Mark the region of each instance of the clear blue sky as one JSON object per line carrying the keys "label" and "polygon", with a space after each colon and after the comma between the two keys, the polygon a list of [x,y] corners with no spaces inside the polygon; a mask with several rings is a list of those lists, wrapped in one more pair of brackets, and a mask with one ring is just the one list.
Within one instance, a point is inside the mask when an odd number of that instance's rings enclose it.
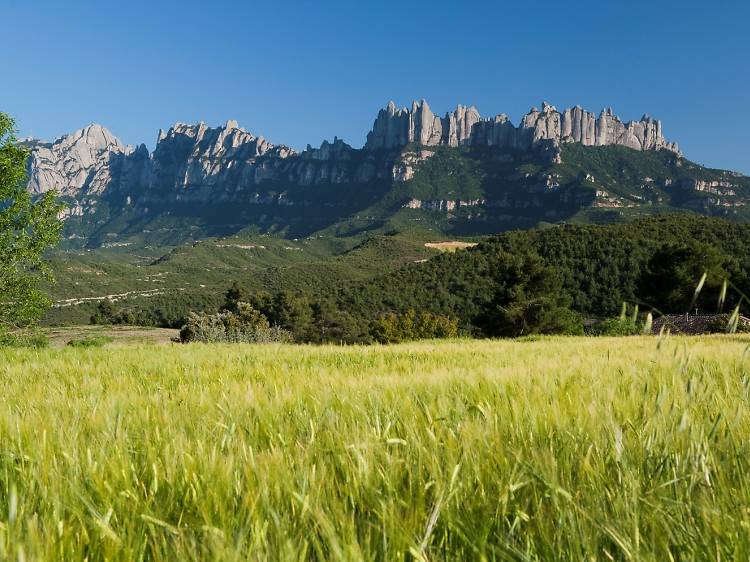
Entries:
{"label": "clear blue sky", "polygon": [[679,142],[687,156],[700,163],[750,172],[750,1],[614,0],[550,2],[347,1],[285,2],[161,0],[119,2],[84,0],[0,0],[0,17],[3,29],[0,51],[0,110],[16,116],[21,134],[50,139],[92,122],[101,122],[127,143],[154,145],[158,130],[178,121],[218,124],[234,117],[241,126],[272,141],[300,148],[337,136],[360,147],[379,108],[392,99],[402,106],[424,96],[439,114],[459,103],[476,105],[484,116],[505,112],[517,123],[524,112],[546,100],[560,107],[578,104],[596,112],[609,104],[626,121],[647,112],[663,120],[667,137]]}

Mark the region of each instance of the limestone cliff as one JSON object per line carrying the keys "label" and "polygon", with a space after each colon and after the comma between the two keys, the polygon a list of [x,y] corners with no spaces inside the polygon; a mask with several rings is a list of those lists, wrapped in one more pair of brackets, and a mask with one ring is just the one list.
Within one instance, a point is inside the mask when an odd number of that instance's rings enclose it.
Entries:
{"label": "limestone cliff", "polygon": [[665,140],[661,122],[645,115],[638,121],[623,122],[613,113],[611,108],[602,111],[598,118],[578,106],[559,112],[554,106],[544,103],[541,111],[534,107],[522,118],[518,127],[514,126],[504,113],[491,118],[482,118],[476,108],[462,106],[440,118],[434,116],[426,101],[413,102],[411,109],[398,109],[393,102],[380,111],[367,138],[366,149],[376,149],[397,150],[410,143],[416,143],[427,146],[484,146],[548,152],[552,160],[559,159],[559,147],[561,143],[574,142],[590,146],[622,145],[638,150],[653,150],[664,149],[680,154],[678,146]]}
{"label": "limestone cliff", "polygon": [[180,200],[230,200],[266,182],[277,182],[305,186],[327,183],[366,182],[375,177],[377,171],[359,156],[359,152],[336,137],[332,143],[324,141],[319,148],[308,147],[300,153],[284,145],[275,145],[240,128],[235,121],[228,121],[224,127],[211,128],[202,123],[197,125],[177,124],[166,132],[160,132],[157,144],[150,161],[149,195],[162,197],[171,192]]}
{"label": "limestone cliff", "polygon": [[118,156],[131,154],[134,148],[124,145],[105,128],[97,124],[93,124],[62,137],[53,143],[46,143],[39,141],[29,141],[25,143],[32,150],[28,163],[29,178],[28,189],[34,194],[39,194],[56,189],[62,196],[76,196],[82,194],[99,194],[109,187],[112,180],[112,170],[114,162]]}
{"label": "limestone cliff", "polygon": [[236,121],[229,120],[224,126],[211,128],[204,123],[194,124],[177,123],[168,130],[159,132],[155,149],[151,154],[143,144],[136,149],[125,145],[104,127],[93,125],[62,137],[53,143],[31,140],[22,142],[30,149],[28,189],[35,195],[55,189],[69,201],[68,214],[80,215],[96,206],[97,196],[118,194],[129,204],[135,201],[150,203],[174,200],[207,203],[237,199],[253,200],[253,189],[267,182],[309,186],[325,183],[366,183],[378,177],[388,178],[390,170],[377,165],[371,157],[336,138],[332,142],[324,141],[319,148],[308,147],[300,153],[284,145],[275,145],[240,128]]}

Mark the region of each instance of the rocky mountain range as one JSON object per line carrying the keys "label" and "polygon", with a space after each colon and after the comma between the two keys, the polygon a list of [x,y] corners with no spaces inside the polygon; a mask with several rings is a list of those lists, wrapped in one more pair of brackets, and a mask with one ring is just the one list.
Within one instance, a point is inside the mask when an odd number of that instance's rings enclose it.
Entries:
{"label": "rocky mountain range", "polygon": [[[476,108],[461,106],[439,118],[424,100],[400,109],[392,102],[379,112],[363,148],[356,149],[337,138],[299,152],[250,133],[231,120],[221,127],[179,123],[159,133],[154,151],[125,145],[103,126],[94,124],[49,143],[35,140],[23,141],[30,149],[28,189],[35,195],[56,189],[68,204],[66,216],[79,218],[69,226],[74,235],[87,236],[97,229],[114,238],[123,230],[122,217],[185,215],[202,219],[201,208],[223,206],[211,219],[214,223],[231,222],[232,228],[269,221],[278,225],[290,221],[315,223],[321,214],[330,215],[330,222],[370,209],[387,195],[393,209],[432,210],[449,213],[460,207],[505,207],[504,217],[512,217],[511,211],[550,206],[578,207],[593,204],[595,199],[612,200],[611,187],[602,176],[585,185],[593,175],[586,169],[566,183],[591,188],[582,195],[579,190],[559,193],[561,175],[554,166],[566,170],[566,146],[607,147],[657,154],[672,167],[684,161],[677,145],[665,139],[661,122],[645,115],[638,121],[623,122],[608,108],[597,116],[577,106],[561,111],[546,103],[524,115],[516,127],[505,114],[483,119]],[[465,178],[444,189],[444,183],[462,166],[472,168]],[[454,152],[454,160],[436,159],[431,173],[425,163],[445,150]],[[730,180],[712,177],[695,177],[695,182],[721,182],[734,187]],[[434,189],[414,179],[419,174],[432,174]],[[683,181],[666,173],[661,182]],[[278,209],[295,206],[302,210],[289,213]],[[547,211],[548,217],[560,219],[564,214]],[[418,193],[410,193],[410,184],[419,185]],[[727,187],[722,193],[725,197],[734,189]],[[474,189],[475,180],[480,181],[482,189]],[[642,186],[648,191],[648,182],[644,176]],[[545,200],[538,192],[549,193]]]}
{"label": "rocky mountain range", "polygon": [[[354,171],[348,164],[356,150],[339,139],[323,143],[317,150],[310,147],[300,153],[284,145],[275,145],[240,128],[236,121],[230,120],[222,127],[212,128],[203,123],[192,125],[177,123],[167,131],[160,130],[154,152],[149,154],[144,144],[137,148],[126,146],[103,126],[94,124],[65,136],[52,143],[33,141],[28,143],[32,150],[29,166],[29,188],[34,194],[54,189],[64,196],[95,195],[113,188],[147,192],[157,187],[184,191],[183,195],[198,198],[224,195],[267,181],[287,181],[304,185],[321,183],[366,182],[378,176],[378,171],[365,160]],[[602,111],[599,117],[578,107],[558,112],[554,106],[544,103],[541,111],[533,107],[516,128],[505,113],[485,120],[474,107],[459,106],[442,118],[435,116],[426,101],[413,102],[411,109],[398,109],[393,102],[379,112],[362,151],[367,152],[380,149],[397,152],[412,143],[427,146],[483,146],[549,153],[553,161],[560,161],[560,144],[574,142],[588,146],[621,145],[638,150],[667,150],[680,155],[678,146],[663,139],[661,122],[645,115],[640,121],[624,123],[608,109]]]}
{"label": "rocky mountain range", "polygon": [[602,111],[598,118],[578,106],[566,109],[562,113],[545,102],[540,112],[535,106],[523,117],[519,126],[515,127],[504,113],[491,118],[482,118],[476,108],[459,105],[454,111],[441,118],[433,114],[426,101],[413,102],[411,109],[397,109],[393,102],[379,112],[372,131],[367,136],[366,148],[398,149],[411,142],[427,146],[484,146],[548,152],[553,160],[559,162],[561,144],[571,142],[580,143],[586,146],[621,145],[638,150],[656,150],[663,149],[680,154],[677,144],[668,142],[663,138],[661,122],[645,115],[638,121],[623,122],[613,114],[612,108]]}

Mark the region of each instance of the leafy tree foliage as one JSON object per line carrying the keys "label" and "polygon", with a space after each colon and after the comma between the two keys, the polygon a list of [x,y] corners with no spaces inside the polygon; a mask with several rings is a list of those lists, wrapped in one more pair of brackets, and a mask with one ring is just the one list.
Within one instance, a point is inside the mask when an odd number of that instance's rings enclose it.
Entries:
{"label": "leafy tree foliage", "polygon": [[750,225],[691,215],[666,215],[611,225],[563,225],[545,229],[509,232],[493,237],[471,249],[438,256],[425,263],[413,264],[381,277],[345,287],[337,295],[337,306],[356,317],[373,318],[388,312],[402,314],[410,309],[457,318],[462,332],[480,336],[511,336],[534,333],[581,333],[581,318],[604,318],[618,315],[623,302],[641,303],[641,310],[669,313],[686,311],[704,272],[708,274],[697,302],[702,311],[716,311],[719,290],[725,278],[735,289],[726,296],[727,307],[736,305],[740,292],[750,296]]}
{"label": "leafy tree foliage", "polygon": [[17,144],[13,120],[6,114],[0,112],[0,330],[24,327],[35,323],[51,303],[39,288],[39,281],[47,272],[43,258],[44,252],[58,242],[61,228],[61,221],[57,218],[62,208],[56,201],[54,193],[48,192],[35,202],[25,187],[27,150]]}
{"label": "leafy tree foliage", "polygon": [[109,299],[105,299],[99,302],[94,312],[90,318],[90,323],[97,325],[131,325],[169,327],[167,328],[181,327],[184,323],[184,319],[180,318],[176,319],[159,307],[151,311],[129,307],[122,308]]}
{"label": "leafy tree foliage", "polygon": [[123,311],[122,311],[109,299],[105,299],[100,301],[90,319],[90,324],[101,325],[124,324],[128,323],[124,317]]}
{"label": "leafy tree foliage", "polygon": [[736,261],[716,248],[705,243],[693,242],[685,245],[669,245],[657,250],[648,261],[639,282],[639,296],[646,303],[669,312],[692,312],[694,308],[714,311],[725,279],[731,279],[741,284],[746,284],[747,279]]}
{"label": "leafy tree foliage", "polygon": [[480,326],[484,335],[495,336],[515,337],[529,334],[582,333],[583,327],[579,318],[569,309],[570,297],[563,291],[558,271],[548,266],[537,255],[509,255],[491,273],[493,281],[493,296],[483,312],[476,318],[476,324]]}
{"label": "leafy tree foliage", "polygon": [[[562,288],[559,273],[544,263],[538,256],[528,253],[513,255],[498,247],[489,252],[462,253],[460,261],[454,256],[440,256],[428,263],[413,265],[390,275],[345,287],[331,295],[318,295],[301,292],[279,291],[273,294],[263,291],[251,294],[247,300],[273,324],[291,332],[296,341],[305,342],[393,342],[436,337],[454,337],[460,333],[488,336],[513,336],[538,333],[580,333],[582,329],[579,317],[568,309],[570,298]],[[228,292],[223,310],[232,310],[234,300],[244,292],[234,284]]]}
{"label": "leafy tree foliage", "polygon": [[[704,271],[708,271],[706,296],[703,302],[703,310],[714,311],[716,307],[716,295],[710,288],[713,281],[722,284],[725,273],[734,287],[748,295],[750,264],[750,224],[731,222],[723,219],[674,214],[646,218],[623,224],[601,225],[564,225],[541,230],[511,232],[497,236],[473,250],[482,253],[492,252],[491,248],[499,247],[510,253],[530,251],[539,255],[546,264],[557,269],[561,277],[562,289],[571,296],[573,309],[586,316],[609,317],[617,315],[623,302],[639,302],[643,306],[662,312],[685,313],[684,301],[662,302],[663,292],[654,293],[656,284],[673,287],[678,293],[690,295],[688,305]],[[689,249],[691,266],[686,265],[681,275],[675,278],[673,269],[657,267],[656,253],[680,247]]]}
{"label": "leafy tree foliage", "polygon": [[570,297],[562,287],[561,276],[555,268],[549,266],[537,255],[527,249],[514,253],[507,252],[500,246],[486,244],[478,251],[467,251],[441,255],[426,263],[413,265],[386,276],[343,291],[339,299],[340,306],[372,318],[386,312],[403,314],[410,310],[457,319],[461,332],[482,336],[514,336],[539,333],[580,333],[582,329],[581,321],[569,311]]}
{"label": "leafy tree foliage", "polygon": [[247,300],[245,291],[240,287],[235,280],[225,294],[224,304],[221,309],[221,311],[225,311],[237,313],[239,309],[239,303]]}
{"label": "leafy tree foliage", "polygon": [[187,322],[180,332],[180,339],[183,343],[196,342],[216,343],[221,342],[265,343],[270,342],[283,342],[291,340],[291,334],[282,328],[270,325],[267,318],[249,304],[241,301],[236,303],[233,311],[226,310],[214,314],[206,313],[190,313]]}
{"label": "leafy tree foliage", "polygon": [[630,318],[609,318],[600,322],[593,326],[589,333],[592,335],[620,337],[637,335],[643,333],[641,325],[636,321]]}

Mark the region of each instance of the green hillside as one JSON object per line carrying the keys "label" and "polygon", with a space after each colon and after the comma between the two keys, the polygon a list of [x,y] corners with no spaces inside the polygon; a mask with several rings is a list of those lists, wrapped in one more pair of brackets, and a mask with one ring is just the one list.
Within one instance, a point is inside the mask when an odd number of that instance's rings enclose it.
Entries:
{"label": "green hillside", "polygon": [[[527,329],[544,331],[577,330],[583,320],[617,316],[624,301],[659,314],[692,311],[716,312],[723,281],[730,283],[723,306],[725,311],[741,303],[741,295],[750,295],[750,224],[687,214],[673,214],[608,225],[562,225],[538,229],[509,231],[484,240],[475,247],[444,254],[425,246],[423,240],[396,233],[366,237],[352,247],[336,253],[324,239],[298,241],[293,244],[268,236],[264,249],[236,239],[214,239],[175,249],[159,259],[140,263],[111,262],[97,266],[85,256],[56,263],[62,282],[57,288],[60,302],[73,291],[88,290],[92,296],[52,310],[45,321],[49,324],[86,323],[106,295],[114,295],[115,308],[127,316],[125,322],[178,328],[191,311],[215,311],[221,306],[226,289],[236,281],[255,308],[293,333],[299,341],[371,341],[374,322],[386,314],[407,314],[410,310],[456,319],[461,332],[480,336],[521,334]],[[702,273],[708,274],[699,299],[691,298]],[[515,328],[528,322],[530,313],[537,315],[528,328]]]}
{"label": "green hillside", "polygon": [[425,248],[422,236],[408,237],[392,233],[388,235],[367,235],[343,238],[321,236],[302,240],[288,240],[270,235],[208,239],[172,248],[116,248],[85,251],[60,251],[51,256],[55,281],[47,287],[56,305],[45,317],[46,324],[87,323],[98,304],[108,296],[120,306],[135,313],[143,313],[141,321],[177,327],[190,310],[215,309],[221,301],[221,294],[233,280],[239,280],[250,290],[288,290],[325,295],[331,294],[347,283],[370,278],[412,262],[426,259],[436,254],[436,250]]}

